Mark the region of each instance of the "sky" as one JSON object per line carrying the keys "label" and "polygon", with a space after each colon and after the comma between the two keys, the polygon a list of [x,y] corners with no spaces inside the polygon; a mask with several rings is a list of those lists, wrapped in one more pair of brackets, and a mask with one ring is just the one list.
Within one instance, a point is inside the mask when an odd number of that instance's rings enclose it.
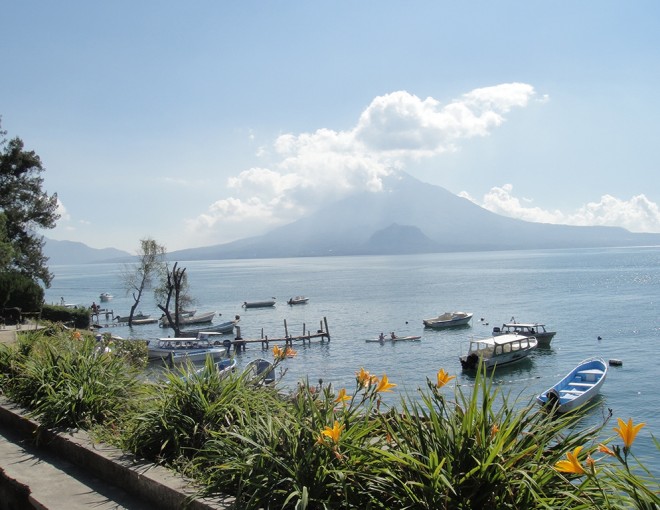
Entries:
{"label": "sky", "polygon": [[293,221],[358,189],[381,193],[383,177],[401,171],[466,198],[498,214],[547,223],[620,226],[635,232],[660,232],[660,176],[658,158],[660,138],[660,2],[652,1],[395,1],[178,1],[46,1],[3,2],[0,20],[2,63],[0,70],[0,117],[8,138],[18,137],[39,155],[45,169],[43,190],[58,194],[60,218],[55,229],[42,231],[47,238],[82,242],[93,248],[117,248],[136,254],[142,238],[154,239],[170,251],[220,244],[262,233]]}

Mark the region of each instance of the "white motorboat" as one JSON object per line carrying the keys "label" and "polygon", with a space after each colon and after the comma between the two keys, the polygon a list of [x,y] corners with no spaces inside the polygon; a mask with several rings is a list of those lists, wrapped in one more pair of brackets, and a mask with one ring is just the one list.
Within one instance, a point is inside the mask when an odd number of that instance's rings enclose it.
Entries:
{"label": "white motorboat", "polygon": [[553,331],[547,331],[545,325],[541,323],[520,323],[513,321],[508,323],[504,323],[501,327],[493,327],[493,336],[512,333],[527,336],[534,336],[538,340],[539,346],[548,346],[553,338],[557,333]]}
{"label": "white motorboat", "polygon": [[161,338],[147,341],[148,357],[151,360],[159,360],[157,359],[169,360],[175,363],[187,360],[194,361],[204,360],[208,354],[215,359],[223,357],[228,350],[221,344],[217,346],[212,339],[206,338]]}
{"label": "white motorboat", "polygon": [[429,328],[438,329],[460,326],[464,326],[468,324],[472,317],[473,313],[457,311],[453,312],[446,312],[434,318],[428,319],[424,319],[423,322],[424,326]]}
{"label": "white motorboat", "polygon": [[561,413],[571,411],[588,402],[598,394],[607,374],[608,366],[604,360],[599,358],[591,358],[581,362],[559,381],[547,390],[538,395],[537,400],[542,406],[555,409]]}
{"label": "white motorboat", "polygon": [[467,354],[460,356],[460,361],[463,369],[468,370],[472,370],[478,367],[480,360],[487,369],[506,365],[520,361],[528,356],[538,346],[538,342],[536,338],[522,335],[511,334],[507,334],[481,339],[471,339]]}
{"label": "white motorboat", "polygon": [[101,302],[105,302],[109,301],[113,299],[113,295],[110,294],[106,292],[104,292],[100,294],[99,298]]}
{"label": "white motorboat", "polygon": [[303,296],[297,296],[289,299],[287,302],[290,305],[306,304],[309,300],[310,299]]}

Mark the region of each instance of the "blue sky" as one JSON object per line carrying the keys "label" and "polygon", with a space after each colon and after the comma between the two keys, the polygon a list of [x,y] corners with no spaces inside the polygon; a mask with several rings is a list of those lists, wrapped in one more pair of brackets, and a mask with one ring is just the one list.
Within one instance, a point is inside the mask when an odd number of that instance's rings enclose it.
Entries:
{"label": "blue sky", "polygon": [[48,237],[82,242],[95,248],[114,247],[134,252],[142,238],[152,237],[171,250],[218,244],[257,234],[292,221],[359,188],[379,192],[382,177],[399,170],[463,196],[499,214],[552,223],[616,225],[640,232],[660,232],[660,182],[657,151],[660,127],[660,3],[653,1],[514,2],[374,1],[348,2],[85,1],[43,2],[6,2],[2,9],[2,72],[0,76],[0,112],[3,128],[39,154],[46,169],[44,189],[58,193],[62,216],[56,229],[43,232]]}

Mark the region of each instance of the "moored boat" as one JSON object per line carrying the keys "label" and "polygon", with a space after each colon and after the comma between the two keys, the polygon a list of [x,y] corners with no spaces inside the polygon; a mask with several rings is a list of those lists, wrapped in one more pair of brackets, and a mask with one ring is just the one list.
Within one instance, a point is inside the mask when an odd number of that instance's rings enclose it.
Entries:
{"label": "moored boat", "polygon": [[472,317],[473,313],[457,311],[452,312],[446,312],[434,318],[424,319],[423,323],[425,327],[436,329],[440,329],[459,326],[464,326],[468,324]]}
{"label": "moored boat", "polygon": [[[179,326],[201,324],[207,323],[211,323],[216,313],[212,311],[199,314],[196,313],[192,315],[179,316]],[[163,314],[159,321],[159,325],[162,327],[173,327],[173,324],[168,321],[167,316]],[[173,321],[175,316],[172,316]]]}
{"label": "moored boat", "polygon": [[[141,312],[133,315],[132,322],[134,324],[146,324],[155,323],[159,320],[155,318],[151,318],[150,314],[144,314]],[[130,321],[129,320],[130,315],[122,316],[117,315],[113,319],[121,323]]]}
{"label": "moored boat", "polygon": [[541,323],[520,323],[513,321],[508,323],[504,323],[501,327],[493,327],[493,336],[512,333],[527,336],[533,336],[538,340],[539,346],[548,346],[553,338],[557,333],[553,331],[547,331],[545,325]]}
{"label": "moored boat", "polygon": [[249,362],[244,371],[244,377],[257,384],[263,384],[268,385],[275,382],[275,372],[273,363],[264,359],[259,358]]}
{"label": "moored boat", "polygon": [[275,298],[274,298],[270,300],[258,301],[253,301],[251,302],[245,301],[242,306],[247,309],[248,308],[259,308],[272,307],[276,304]]}
{"label": "moored boat", "polygon": [[471,339],[467,354],[459,357],[463,369],[468,370],[476,369],[481,361],[483,365],[487,369],[511,364],[525,359],[538,345],[536,338],[522,335],[510,334],[480,339]]}
{"label": "moored boat", "polygon": [[168,356],[164,360],[172,366],[188,362],[197,363],[205,361],[209,357],[214,360],[224,357],[226,353],[226,349],[223,347],[211,347],[209,348],[191,349],[179,352],[175,351],[170,352]]}
{"label": "moored boat", "polygon": [[197,337],[200,333],[205,333],[228,334],[233,333],[234,328],[241,318],[237,315],[235,319],[233,320],[200,328],[192,329],[186,329],[180,330],[180,337]]}
{"label": "moored boat", "polygon": [[290,305],[306,304],[309,300],[310,299],[303,296],[297,296],[289,299],[287,302]]}
{"label": "moored boat", "polygon": [[178,338],[161,338],[147,341],[148,358],[151,360],[159,360],[157,359],[169,360],[175,363],[183,361],[187,358],[191,361],[197,361],[205,359],[208,353],[215,359],[222,357],[228,350],[221,344],[216,345],[213,341],[208,338]]}
{"label": "moored boat", "polygon": [[552,408],[561,413],[571,411],[585,404],[598,395],[607,375],[608,365],[602,358],[590,358],[581,362],[557,383],[537,396],[537,402],[545,407]]}
{"label": "moored boat", "polygon": [[106,292],[102,292],[99,297],[100,301],[105,302],[109,301],[113,299],[113,295],[110,294]]}

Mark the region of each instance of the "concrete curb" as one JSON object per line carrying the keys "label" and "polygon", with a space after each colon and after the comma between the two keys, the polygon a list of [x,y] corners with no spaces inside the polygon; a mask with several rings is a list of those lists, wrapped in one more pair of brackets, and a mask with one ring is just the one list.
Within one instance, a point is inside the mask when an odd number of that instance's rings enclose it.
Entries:
{"label": "concrete curb", "polygon": [[0,397],[0,426],[20,435],[27,440],[36,441],[43,448],[117,487],[121,487],[126,492],[151,504],[156,508],[164,510],[187,508],[193,510],[207,510],[232,509],[234,501],[230,496],[215,498],[194,498],[195,492],[192,482],[181,477],[163,467],[148,463],[140,463],[130,455],[110,446],[93,442],[87,433],[80,431],[69,433],[61,433],[39,428],[39,424],[28,417],[24,410],[13,404],[4,397]]}

